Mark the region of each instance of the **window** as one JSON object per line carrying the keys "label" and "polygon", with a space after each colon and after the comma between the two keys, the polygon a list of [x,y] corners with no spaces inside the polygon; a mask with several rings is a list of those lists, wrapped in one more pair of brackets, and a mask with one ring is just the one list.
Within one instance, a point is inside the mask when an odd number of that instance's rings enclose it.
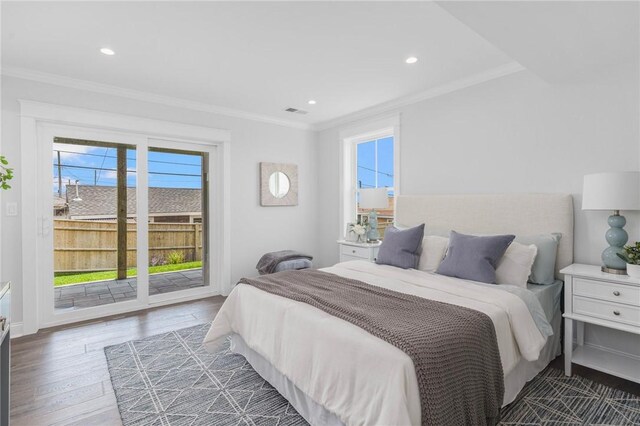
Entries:
{"label": "window", "polygon": [[368,216],[369,210],[359,209],[358,202],[360,188],[387,188],[388,194],[388,206],[383,209],[376,209],[378,216],[378,228],[382,236],[387,226],[395,221],[395,197],[400,193],[399,170],[399,136],[400,132],[399,115],[386,117],[371,122],[346,129],[340,132],[341,148],[341,155],[340,186],[341,190],[340,207],[340,237],[347,237],[346,225],[360,220],[364,217]]}
{"label": "window", "polygon": [[[387,188],[389,200],[387,208],[377,209],[378,217],[378,225],[381,235],[386,227],[393,222],[394,216],[394,139],[392,135],[380,138],[356,143],[356,156],[355,160],[356,164],[356,180],[355,185],[357,190],[365,188]],[[358,192],[356,190],[356,219],[359,223],[363,216],[367,216],[370,210],[360,208],[358,204]]]}

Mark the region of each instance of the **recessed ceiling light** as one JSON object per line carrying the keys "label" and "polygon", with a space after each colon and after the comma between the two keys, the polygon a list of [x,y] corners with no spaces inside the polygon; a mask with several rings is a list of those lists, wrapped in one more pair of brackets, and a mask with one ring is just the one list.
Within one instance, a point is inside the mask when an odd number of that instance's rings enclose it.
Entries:
{"label": "recessed ceiling light", "polygon": [[408,64],[413,64],[417,62],[419,58],[411,56],[413,57],[409,57],[404,61]]}
{"label": "recessed ceiling light", "polygon": [[315,105],[317,103],[316,100],[310,100],[309,99],[308,104],[313,105]]}
{"label": "recessed ceiling light", "polygon": [[101,48],[100,51],[102,53],[110,56],[115,55],[115,53],[112,49],[108,48]]}

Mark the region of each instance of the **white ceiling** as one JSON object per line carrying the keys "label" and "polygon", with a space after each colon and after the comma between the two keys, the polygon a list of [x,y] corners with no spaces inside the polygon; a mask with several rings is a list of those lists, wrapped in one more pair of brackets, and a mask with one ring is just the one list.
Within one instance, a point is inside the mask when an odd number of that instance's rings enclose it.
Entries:
{"label": "white ceiling", "polygon": [[[638,4],[634,2],[438,2],[331,2],[2,2],[2,57],[4,73],[39,72],[87,81],[250,113],[262,117],[316,124],[405,98],[485,75],[498,75],[517,61],[546,80],[556,80],[580,69],[638,59]],[[307,109],[308,115],[293,114],[282,111],[288,107]],[[109,57],[99,53],[100,47],[111,47],[117,55]],[[403,63],[408,55],[420,58],[415,66]],[[317,105],[307,105],[309,99],[317,100]]]}
{"label": "white ceiling", "polygon": [[[168,96],[309,123],[318,123],[506,64],[512,60],[435,4],[410,2],[275,2],[192,2],[99,2],[2,2],[2,59],[4,68],[21,68]],[[309,110],[306,116],[282,112],[287,106]],[[117,54],[110,57],[98,53],[102,46],[110,46]],[[408,65],[403,61],[412,54],[420,59],[416,65]],[[317,105],[307,105],[309,99],[317,99]]]}
{"label": "white ceiling", "polygon": [[549,82],[560,82],[577,73],[613,66],[633,61],[637,63],[640,50],[640,1],[474,1],[439,2],[438,4],[528,69]]}

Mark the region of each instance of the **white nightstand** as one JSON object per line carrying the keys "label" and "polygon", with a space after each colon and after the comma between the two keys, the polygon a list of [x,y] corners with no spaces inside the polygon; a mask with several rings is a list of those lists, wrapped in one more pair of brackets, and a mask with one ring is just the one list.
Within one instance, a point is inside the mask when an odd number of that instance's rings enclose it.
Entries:
{"label": "white nightstand", "polygon": [[374,262],[376,259],[381,242],[371,243],[360,243],[343,240],[338,240],[340,261],[343,262],[353,260],[367,260]]}
{"label": "white nightstand", "polygon": [[[622,275],[615,275],[602,272],[599,266],[574,264],[560,270],[565,276],[564,296],[565,300],[564,308],[565,328],[564,343],[565,375],[571,376],[571,362],[640,383],[640,359],[630,357],[617,352],[584,345],[584,324],[587,323],[631,333],[629,338],[640,340],[640,279]],[[575,320],[577,331],[576,335],[577,347],[573,348],[573,324]]]}

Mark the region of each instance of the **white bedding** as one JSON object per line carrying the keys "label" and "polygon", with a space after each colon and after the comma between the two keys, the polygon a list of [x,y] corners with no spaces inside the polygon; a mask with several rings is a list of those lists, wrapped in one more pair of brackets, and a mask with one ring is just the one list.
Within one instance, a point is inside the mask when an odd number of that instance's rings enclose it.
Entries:
{"label": "white bedding", "polygon": [[[239,334],[250,348],[264,358],[311,399],[339,417],[346,425],[378,424],[420,425],[421,410],[417,381],[412,361],[404,352],[352,324],[337,318],[309,305],[267,293],[250,286],[240,284],[234,288],[216,317],[204,341],[206,346],[214,350],[218,340],[232,333]],[[415,270],[407,270],[361,261],[340,263],[324,271],[397,291],[470,308],[487,314],[494,323],[504,372],[508,374],[522,357],[529,361],[536,360],[546,341],[521,298],[496,286],[480,286],[475,283]]]}

